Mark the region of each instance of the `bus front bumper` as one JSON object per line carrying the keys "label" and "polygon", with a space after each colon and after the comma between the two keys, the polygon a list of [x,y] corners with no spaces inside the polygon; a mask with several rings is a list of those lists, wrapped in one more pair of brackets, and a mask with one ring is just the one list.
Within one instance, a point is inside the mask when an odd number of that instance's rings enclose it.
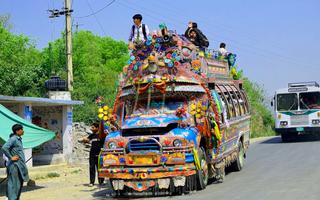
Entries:
{"label": "bus front bumper", "polygon": [[196,169],[195,165],[190,163],[191,164],[169,166],[147,167],[110,168],[103,168],[99,169],[99,177],[108,178],[110,179],[114,191],[123,191],[126,187],[138,192],[148,191],[150,189],[156,187],[159,189],[169,189],[170,185],[173,185],[174,187],[183,186],[194,179],[196,173]]}
{"label": "bus front bumper", "polygon": [[298,133],[307,134],[320,134],[320,126],[318,127],[303,127],[287,128],[277,128],[275,129],[276,133],[281,134],[294,134]]}
{"label": "bus front bumper", "polygon": [[189,164],[187,163],[184,165],[165,166],[153,167],[135,167],[119,168],[121,167],[113,168],[103,168],[99,169],[99,177],[103,177],[113,179],[126,179],[130,180],[135,179],[155,179],[169,177],[183,176],[187,176],[194,175],[196,172],[196,168],[193,162]]}

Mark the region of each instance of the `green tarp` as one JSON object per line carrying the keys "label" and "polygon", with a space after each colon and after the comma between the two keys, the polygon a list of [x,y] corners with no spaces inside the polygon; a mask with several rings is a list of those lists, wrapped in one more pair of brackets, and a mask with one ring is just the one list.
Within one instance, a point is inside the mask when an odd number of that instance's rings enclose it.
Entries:
{"label": "green tarp", "polygon": [[25,148],[33,148],[38,146],[45,142],[49,141],[55,137],[55,133],[53,132],[37,126],[29,122],[15,114],[0,104],[0,137],[3,141],[7,141],[9,137],[9,136],[12,132],[12,126],[17,123],[23,125],[24,129],[24,135],[22,136],[23,146]]}

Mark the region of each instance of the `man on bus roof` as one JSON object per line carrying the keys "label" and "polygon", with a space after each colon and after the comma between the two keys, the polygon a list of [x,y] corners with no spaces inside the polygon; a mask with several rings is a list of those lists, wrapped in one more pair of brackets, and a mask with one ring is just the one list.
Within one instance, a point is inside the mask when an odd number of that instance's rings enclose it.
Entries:
{"label": "man on bus roof", "polygon": [[207,48],[209,46],[209,42],[207,38],[202,32],[200,29],[198,29],[197,23],[189,21],[191,22],[188,23],[188,27],[186,31],[185,32],[185,37],[187,38],[193,43],[201,49],[202,48]]}
{"label": "man on bus roof", "polygon": [[129,40],[129,47],[133,48],[133,45],[134,43],[140,45],[144,43],[147,39],[147,37],[149,34],[149,29],[147,25],[146,24],[142,24],[142,15],[140,14],[135,14],[133,17],[132,16],[134,24],[132,26],[130,33]]}

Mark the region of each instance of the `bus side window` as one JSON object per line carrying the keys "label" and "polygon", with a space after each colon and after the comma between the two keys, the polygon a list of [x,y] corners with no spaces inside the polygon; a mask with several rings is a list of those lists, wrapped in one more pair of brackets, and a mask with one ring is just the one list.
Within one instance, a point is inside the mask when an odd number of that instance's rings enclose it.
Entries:
{"label": "bus side window", "polygon": [[242,112],[241,113],[240,103],[236,94],[232,91],[230,92],[232,96],[232,100],[234,104],[235,108],[236,117],[240,116]]}
{"label": "bus side window", "polygon": [[217,91],[220,97],[222,105],[222,114],[220,114],[224,117],[222,117],[223,119],[224,124],[226,121],[227,120],[231,118],[229,110],[229,106],[227,100],[227,98],[224,93],[221,89],[220,86],[217,85],[216,91]]}
{"label": "bus side window", "polygon": [[222,106],[221,109],[220,118],[221,116],[221,122],[223,123],[227,122],[226,121],[225,117],[227,116],[224,116],[224,113],[226,109],[225,102],[223,100],[223,96],[222,98],[221,92],[218,92],[219,97],[222,105],[220,106]]}
{"label": "bus side window", "polygon": [[218,89],[219,93],[220,93],[222,98],[220,99],[223,101],[225,112],[224,110],[227,120],[229,120],[235,117],[236,113],[235,114],[235,109],[233,103],[234,105],[232,98],[227,90],[226,86],[222,84],[223,85],[216,85]]}
{"label": "bus side window", "polygon": [[228,112],[228,119],[234,118],[235,116],[235,109],[233,105],[232,99],[226,91],[225,94],[225,95],[227,99],[228,109],[229,107]]}
{"label": "bus side window", "polygon": [[245,104],[245,100],[239,91],[237,91],[237,95],[239,100],[241,112],[242,116],[243,115],[247,114],[247,110]]}
{"label": "bus side window", "polygon": [[243,98],[246,111],[246,113],[249,113],[250,111],[249,102],[248,104],[248,99],[244,91],[242,90],[240,90],[241,94],[241,95]]}

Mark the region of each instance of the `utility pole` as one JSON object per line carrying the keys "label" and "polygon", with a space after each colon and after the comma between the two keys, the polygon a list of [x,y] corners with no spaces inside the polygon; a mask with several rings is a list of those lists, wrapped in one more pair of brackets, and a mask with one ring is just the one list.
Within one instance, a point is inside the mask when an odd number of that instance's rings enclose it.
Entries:
{"label": "utility pole", "polygon": [[79,26],[82,26],[84,24],[79,24],[77,21],[75,25],[72,26],[75,26],[75,32],[77,33],[79,29]]}
{"label": "utility pole", "polygon": [[65,6],[62,11],[60,11],[56,9],[52,10],[47,10],[52,14],[48,17],[51,18],[53,18],[58,17],[62,15],[65,15],[65,27],[66,45],[66,54],[67,74],[67,83],[68,91],[73,91],[73,72],[72,53],[72,33],[71,26],[72,28],[71,19],[71,14],[73,11],[71,8],[71,0],[65,0]]}
{"label": "utility pole", "polygon": [[65,7],[66,13],[65,11],[66,27],[66,48],[67,66],[67,79],[68,89],[69,91],[73,91],[73,71],[72,52],[72,35],[71,26],[72,28],[71,19],[71,11],[70,13],[71,7],[71,0],[65,0]]}

